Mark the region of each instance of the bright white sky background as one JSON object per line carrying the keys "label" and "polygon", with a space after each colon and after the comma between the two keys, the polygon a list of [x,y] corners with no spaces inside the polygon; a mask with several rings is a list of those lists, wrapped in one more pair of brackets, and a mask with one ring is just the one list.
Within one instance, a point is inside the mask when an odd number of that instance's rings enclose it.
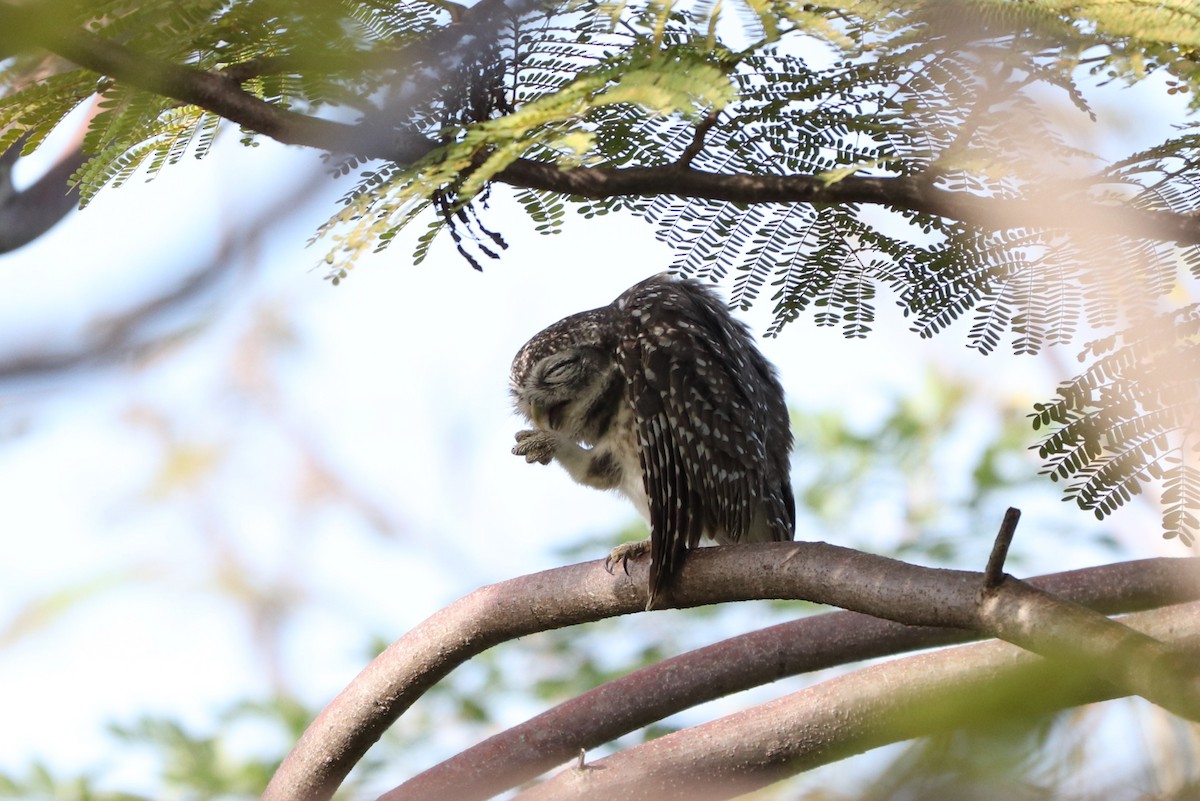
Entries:
{"label": "bright white sky background", "polygon": [[[333,600],[302,612],[289,627],[282,669],[313,703],[329,699],[361,668],[366,632],[395,637],[451,600],[482,584],[557,565],[552,548],[572,539],[611,532],[635,516],[621,498],[574,486],[559,469],[528,466],[508,452],[520,423],[511,413],[506,376],[512,355],[535,331],[567,314],[604,304],[633,282],[665,268],[670,255],[647,226],[631,218],[570,219],[564,235],[537,238],[518,212],[497,211],[488,218],[512,243],[503,260],[475,273],[444,241],[420,268],[410,265],[411,239],[361,263],[340,288],[323,281],[319,248],[303,244],[349,182],[311,181],[320,164],[313,153],[273,146],[244,149],[231,136],[210,158],[170,168],[157,180],[108,191],[34,244],[0,259],[0,351],[6,354],[72,347],[93,323],[212,259],[226,234],[235,265],[223,283],[164,323],[166,329],[194,323],[200,330],[142,364],[111,367],[0,389],[0,770],[18,770],[37,757],[64,771],[112,770],[115,784],[142,782],[147,765],[116,755],[102,723],[156,710],[202,726],[218,705],[268,687],[253,646],[255,635],[207,586],[215,572],[205,532],[219,532],[263,581],[293,576]],[[910,334],[884,297],[875,334],[863,342],[800,320],[762,348],[779,367],[792,404],[802,410],[840,406],[862,421],[874,421],[896,393],[918,390],[929,368],[979,379],[983,396],[1023,406],[1052,394],[1059,366],[1000,352],[984,359],[963,347],[963,326],[929,342]],[[374,524],[342,503],[296,505],[323,487],[304,466],[308,457],[336,469],[375,517]],[[1160,542],[1152,514],[1120,514],[1109,527],[1139,555],[1182,554],[1177,544]],[[30,602],[96,582],[113,585],[44,625],[23,626]],[[1135,113],[1117,121],[1120,152],[1163,131]],[[1068,548],[1047,553],[1038,573],[1086,565],[1096,554]],[[254,237],[262,208],[281,197],[294,212]],[[1139,94],[1167,109],[1161,86]],[[1076,365],[1072,348],[1056,357],[1068,370]],[[1114,94],[1113,113],[1134,94]],[[750,320],[763,330],[767,304]],[[1055,505],[1056,486],[1038,504]]]}

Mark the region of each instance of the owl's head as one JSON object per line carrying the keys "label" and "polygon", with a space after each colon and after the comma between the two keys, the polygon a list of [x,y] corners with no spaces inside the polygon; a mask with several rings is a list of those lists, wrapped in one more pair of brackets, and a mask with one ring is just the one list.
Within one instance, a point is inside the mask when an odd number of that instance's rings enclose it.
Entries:
{"label": "owl's head", "polygon": [[510,387],[517,411],[539,428],[562,431],[581,439],[588,439],[588,412],[615,377],[614,342],[604,335],[601,323],[603,308],[573,315],[543,330],[522,347],[514,359],[510,379]]}

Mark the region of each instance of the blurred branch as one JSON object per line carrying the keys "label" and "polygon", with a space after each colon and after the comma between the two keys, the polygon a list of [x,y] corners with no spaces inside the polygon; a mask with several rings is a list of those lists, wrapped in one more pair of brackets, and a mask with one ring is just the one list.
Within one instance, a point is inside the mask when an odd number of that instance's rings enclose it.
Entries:
{"label": "blurred branch", "polygon": [[[328,799],[352,766],[408,707],[455,666],[494,645],[527,634],[645,610],[648,568],[644,559],[631,567],[630,574],[609,575],[600,560],[547,571],[480,588],[433,615],[376,658],[314,721],[280,767],[264,795],[265,801]],[[926,568],[823,543],[740,544],[737,548],[704,548],[689,554],[671,601],[677,608],[763,598],[809,600],[853,610],[907,624],[987,630],[979,612],[980,573]],[[1194,599],[1200,590],[1200,562],[1193,560],[1149,560],[1127,568],[1155,572],[1159,587],[1175,599]],[[1096,574],[1101,583],[1111,574]]]}
{"label": "blurred branch", "polygon": [[58,351],[49,349],[43,341],[31,352],[0,353],[0,385],[35,378],[43,378],[70,370],[106,364],[136,357],[188,333],[195,324],[195,319],[179,325],[160,326],[164,318],[219,288],[235,268],[244,263],[237,255],[252,251],[252,246],[296,212],[296,197],[310,197],[325,177],[322,171],[314,167],[303,183],[280,192],[233,229],[224,230],[214,253],[207,261],[193,268],[157,294],[144,298],[113,314],[92,320],[82,343],[77,348]]}
{"label": "blurred branch", "polygon": [[81,122],[68,148],[45,173],[24,190],[18,190],[13,181],[13,171],[25,140],[21,138],[0,155],[0,254],[17,249],[42,235],[78,205],[78,189],[69,185],[68,179],[87,160],[80,147],[87,125],[87,120]]}
{"label": "blurred branch", "polygon": [[234,243],[227,240],[209,263],[185,276],[166,292],[146,299],[116,315],[91,323],[85,343],[79,348],[60,352],[46,350],[0,358],[0,384],[41,377],[87,366],[128,358],[143,349],[160,344],[179,335],[178,329],[149,338],[143,336],[145,330],[166,314],[214,287],[238,261],[233,257]]}
{"label": "blurred branch", "polygon": [[76,207],[78,200],[78,189],[68,187],[68,178],[87,160],[77,145],[67,152],[48,170],[26,189],[18,191],[13,184],[12,171],[23,142],[20,140],[0,156],[0,253],[12,251],[39,237]]}
{"label": "blurred branch", "polygon": [[[381,801],[431,801],[480,801],[530,780],[580,753],[695,705],[786,677],[913,650],[966,642],[981,637],[981,633],[959,629],[908,626],[855,612],[840,611],[787,622],[720,642],[657,663],[607,683],[494,736],[417,775],[383,796]],[[1133,611],[1200,595],[1200,588],[1180,562],[1131,562],[1051,575],[1031,580],[1032,585],[1105,614]]]}
{"label": "blurred branch", "polygon": [[301,144],[336,151],[346,150],[344,143],[354,139],[355,127],[289,111],[259,99],[243,89],[230,77],[170,63],[136,52],[125,46],[81,30],[64,30],[54,16],[41,14],[37,8],[0,2],[0,29],[4,29],[9,41],[36,44],[81,66],[160,95],[212,110],[225,118],[287,144]]}
{"label": "blurred branch", "polygon": [[[890,177],[850,176],[832,182],[822,175],[769,175],[710,173],[677,163],[658,167],[571,167],[521,158],[499,173],[495,179],[516,186],[596,199],[617,196],[674,196],[745,203],[870,204],[931,214],[988,229],[1028,226],[1090,231],[1101,230],[1186,244],[1200,244],[1200,218],[1193,215],[1082,200],[1064,204],[1062,193],[1049,186],[1043,196],[1014,199],[982,196],[935,187],[934,174]],[[50,18],[9,2],[0,2],[0,30],[6,31],[4,40],[42,47],[81,66],[120,81],[209,110],[244,127],[281,142],[409,164],[434,150],[436,143],[411,131],[397,131],[394,119],[368,119],[358,124],[347,124],[287,110],[253,96],[238,84],[239,71],[208,72],[155,59],[83,30],[64,31]],[[408,56],[423,58],[423,68],[403,77],[387,110],[391,115],[424,102],[446,86],[449,74],[471,53],[493,40],[502,19],[538,8],[537,0],[486,0],[456,13],[457,19]]]}
{"label": "blurred branch", "polygon": [[[579,768],[569,769],[515,797],[521,801],[591,799],[715,801],[747,793],[784,778],[880,746],[986,721],[992,726],[1006,719],[1047,713],[1072,706],[1120,697],[1121,691],[1087,673],[1063,670],[1060,664],[1034,656],[1007,643],[991,642],[895,660],[851,673],[742,712],[669,735]],[[1193,656],[1200,652],[1200,603],[1133,614],[1124,621],[1152,638],[1161,638]]]}

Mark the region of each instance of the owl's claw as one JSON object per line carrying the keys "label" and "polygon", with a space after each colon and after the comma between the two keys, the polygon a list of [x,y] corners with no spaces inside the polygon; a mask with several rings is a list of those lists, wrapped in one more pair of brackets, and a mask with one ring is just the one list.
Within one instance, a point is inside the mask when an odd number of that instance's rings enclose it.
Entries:
{"label": "owl's claw", "polygon": [[554,432],[539,430],[522,430],[515,434],[517,443],[510,451],[515,455],[524,456],[527,463],[537,462],[546,466],[552,461],[557,447],[557,436]]}
{"label": "owl's claw", "polygon": [[614,572],[615,566],[619,563],[626,574],[629,575],[628,564],[629,559],[637,559],[648,552],[650,548],[650,539],[626,543],[613,548],[605,560],[605,570],[611,574]]}

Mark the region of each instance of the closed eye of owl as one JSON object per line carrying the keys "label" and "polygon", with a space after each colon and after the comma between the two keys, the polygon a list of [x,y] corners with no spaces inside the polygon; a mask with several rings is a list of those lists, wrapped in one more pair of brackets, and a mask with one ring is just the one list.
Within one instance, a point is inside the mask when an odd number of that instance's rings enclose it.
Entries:
{"label": "closed eye of owl", "polygon": [[664,273],[636,284],[606,306],[572,315],[542,330],[520,349],[513,361],[510,384],[516,408],[535,428],[518,432],[513,452],[531,462],[559,462],[579,484],[622,492],[651,524],[650,542],[622,545],[609,556],[610,565],[650,552],[648,609],[668,589],[688,550],[698,546],[703,536],[721,543],[792,540],[796,515],[789,477],[792,439],[782,388],[774,370],[758,350],[746,326],[735,319],[713,291],[696,281],[675,279]]}

